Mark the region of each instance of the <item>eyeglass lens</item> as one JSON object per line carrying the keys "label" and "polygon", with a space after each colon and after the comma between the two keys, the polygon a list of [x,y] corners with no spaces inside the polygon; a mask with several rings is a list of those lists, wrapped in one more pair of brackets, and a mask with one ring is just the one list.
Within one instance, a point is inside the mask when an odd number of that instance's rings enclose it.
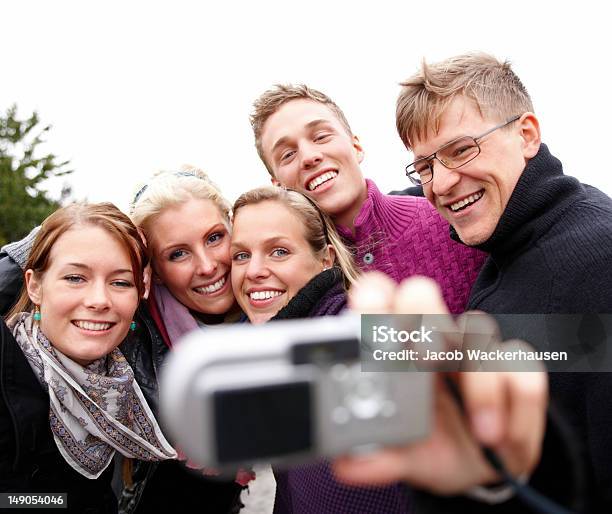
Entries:
{"label": "eyeglass lens", "polygon": [[476,141],[471,137],[466,136],[459,139],[438,150],[437,155],[438,158],[447,168],[452,169],[456,168],[464,164],[477,155],[479,151]]}
{"label": "eyeglass lens", "polygon": [[[455,169],[465,164],[477,156],[479,152],[479,148],[475,140],[472,137],[466,136],[456,140],[441,148],[436,153],[436,157],[447,169]],[[433,159],[424,159],[413,163],[412,167],[407,170],[412,178],[424,183],[430,181],[433,173]]]}

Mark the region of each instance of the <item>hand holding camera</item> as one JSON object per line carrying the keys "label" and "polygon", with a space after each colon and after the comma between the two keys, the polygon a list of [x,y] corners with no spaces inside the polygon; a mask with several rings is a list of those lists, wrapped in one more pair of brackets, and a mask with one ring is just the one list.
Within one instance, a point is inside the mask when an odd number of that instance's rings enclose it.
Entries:
{"label": "hand holding camera", "polygon": [[[545,426],[548,388],[547,375],[543,372],[481,372],[477,373],[454,373],[446,376],[455,382],[460,392],[464,413],[446,386],[442,374],[436,373],[432,427],[428,437],[402,448],[386,449],[369,455],[344,457],[335,462],[336,477],[350,484],[385,484],[403,480],[417,487],[439,494],[459,494],[473,487],[498,481],[499,477],[482,455],[481,445],[494,449],[513,476],[529,476],[539,461]],[[410,279],[398,287],[383,274],[368,274],[351,293],[351,306],[356,312],[371,313],[393,312],[399,314],[423,313],[440,314],[447,312],[438,288],[434,282],[423,278]]]}

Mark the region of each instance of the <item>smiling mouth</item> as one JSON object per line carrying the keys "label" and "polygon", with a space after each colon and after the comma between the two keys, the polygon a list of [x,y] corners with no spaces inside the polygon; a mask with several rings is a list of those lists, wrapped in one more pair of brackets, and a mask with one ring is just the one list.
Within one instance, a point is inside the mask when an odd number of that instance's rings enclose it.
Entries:
{"label": "smiling mouth", "polygon": [[330,171],[320,175],[308,182],[306,186],[309,191],[313,191],[321,185],[331,180],[336,178],[338,176],[338,172],[334,171]]}
{"label": "smiling mouth", "polygon": [[227,274],[214,283],[207,286],[194,288],[193,289],[196,293],[205,295],[209,295],[215,293],[223,288],[226,283],[227,279]]}
{"label": "smiling mouth", "polygon": [[452,212],[459,212],[479,201],[484,195],[484,190],[481,190],[463,199],[448,206]]}
{"label": "smiling mouth", "polygon": [[265,291],[255,291],[248,294],[249,298],[254,301],[258,301],[267,300],[280,296],[285,293],[283,292],[285,291],[271,290]]}
{"label": "smiling mouth", "polygon": [[89,321],[73,320],[71,323],[78,328],[90,331],[105,331],[110,329],[115,323],[107,322],[95,322]]}

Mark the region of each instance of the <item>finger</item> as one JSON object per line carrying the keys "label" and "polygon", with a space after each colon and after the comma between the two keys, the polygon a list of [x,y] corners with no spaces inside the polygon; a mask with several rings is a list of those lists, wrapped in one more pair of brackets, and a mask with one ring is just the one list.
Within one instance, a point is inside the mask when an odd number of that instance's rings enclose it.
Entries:
{"label": "finger", "polygon": [[[481,351],[487,353],[494,352],[499,348],[501,337],[497,321],[491,316],[479,311],[469,311],[457,317],[456,322],[462,335],[461,342],[461,347],[465,355],[470,351],[480,352]],[[507,363],[495,361],[473,359],[464,360],[463,371],[510,371],[512,368]]]}
{"label": "finger", "polygon": [[477,440],[486,446],[494,447],[501,443],[504,433],[504,429],[509,409],[507,392],[504,386],[504,373],[498,372],[462,372],[457,375],[462,398],[472,430]]}
{"label": "finger", "polygon": [[[504,371],[511,368],[512,363],[492,361],[497,372],[485,372],[463,373],[460,379],[460,387],[472,429],[478,441],[487,446],[494,447],[502,442],[506,428],[506,421],[509,415],[509,400],[507,386]],[[479,312],[468,312],[458,317],[457,322],[463,334],[462,346],[465,353],[474,350],[486,352],[495,351],[500,347],[500,334],[498,325],[493,317]],[[481,369],[490,370],[489,361],[472,361],[468,359],[463,369]]]}
{"label": "finger", "polygon": [[379,450],[375,453],[361,456],[347,456],[336,459],[332,464],[333,472],[339,480],[348,484],[355,485],[383,485],[396,482],[412,474],[410,469],[411,463],[409,453],[400,449]]}
{"label": "finger", "polygon": [[395,294],[395,283],[387,276],[378,272],[370,272],[361,276],[359,280],[349,291],[349,307],[357,312],[367,314],[379,314],[391,312],[392,300]]}
{"label": "finger", "polygon": [[399,314],[444,314],[448,313],[448,309],[445,303],[440,289],[436,282],[426,277],[418,276],[414,276],[402,282],[398,288],[398,292],[393,303],[394,308],[393,312]]}
{"label": "finger", "polygon": [[456,322],[464,336],[465,344],[475,349],[487,350],[490,345],[496,346],[501,340],[500,330],[496,320],[491,316],[480,311],[468,311],[457,317]]}
{"label": "finger", "polygon": [[511,471],[516,474],[530,473],[535,467],[540,458],[542,441],[545,433],[548,398],[548,375],[544,372],[518,372],[506,374],[506,382],[509,393],[509,413],[504,446],[508,448],[508,456],[503,451],[504,459],[511,463]]}
{"label": "finger", "polygon": [[[438,353],[460,347],[461,337],[452,316],[450,316],[441,291],[437,283],[428,277],[416,276],[403,281],[400,286],[393,305],[393,312],[397,314],[417,314],[421,315],[415,323],[420,326],[433,327],[433,334],[427,348],[434,353]],[[422,365],[431,366],[435,369],[440,369],[440,363],[424,361]],[[407,344],[407,349],[417,345]],[[412,331],[415,327],[405,327]]]}

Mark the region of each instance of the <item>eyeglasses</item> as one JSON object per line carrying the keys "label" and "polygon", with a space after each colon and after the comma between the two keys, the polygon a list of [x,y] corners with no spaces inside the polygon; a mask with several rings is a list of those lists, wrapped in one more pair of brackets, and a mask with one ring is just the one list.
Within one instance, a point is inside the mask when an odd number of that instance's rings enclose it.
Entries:
{"label": "eyeglasses", "polygon": [[517,115],[494,127],[477,137],[463,136],[456,139],[444,145],[435,152],[428,156],[418,159],[406,167],[406,174],[414,185],[422,185],[433,181],[433,161],[435,159],[448,169],[456,169],[466,164],[474,159],[480,154],[481,150],[479,143],[481,139],[495,131],[508,125],[519,119],[521,115]]}

